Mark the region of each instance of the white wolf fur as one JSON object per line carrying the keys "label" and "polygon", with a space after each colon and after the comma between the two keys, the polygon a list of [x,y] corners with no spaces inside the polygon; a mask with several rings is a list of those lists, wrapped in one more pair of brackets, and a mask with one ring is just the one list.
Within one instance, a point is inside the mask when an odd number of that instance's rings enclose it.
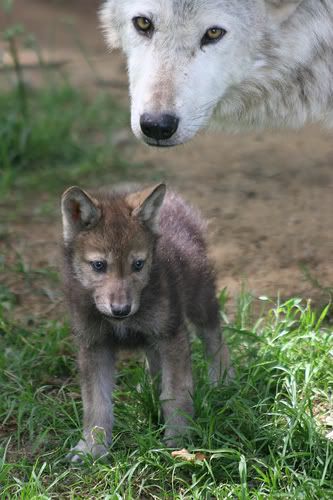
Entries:
{"label": "white wolf fur", "polygon": [[[244,128],[281,127],[301,127],[307,122],[321,122],[329,126],[333,126],[333,0],[107,0],[101,11],[101,19],[108,43],[111,48],[121,47],[127,55],[132,106],[132,129],[137,137],[152,145],[171,146],[188,141],[214,117],[224,129],[235,130]],[[140,116],[144,113],[167,113],[175,115],[180,119],[178,129],[170,139],[159,141],[145,137],[140,128]],[[135,16],[148,17],[154,23],[155,31],[150,39],[139,34],[134,28],[132,20]],[[200,48],[200,40],[207,29],[216,26],[224,28],[228,32],[220,41]]]}

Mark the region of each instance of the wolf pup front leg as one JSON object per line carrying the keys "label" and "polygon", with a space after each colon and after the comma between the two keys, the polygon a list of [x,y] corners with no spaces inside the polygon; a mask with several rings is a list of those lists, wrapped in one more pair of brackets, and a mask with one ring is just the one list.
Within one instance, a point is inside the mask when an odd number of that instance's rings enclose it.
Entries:
{"label": "wolf pup front leg", "polygon": [[111,395],[114,383],[114,374],[115,358],[114,354],[107,345],[101,344],[90,346],[80,346],[78,355],[78,359],[80,374],[80,381],[83,406],[83,416],[84,424],[83,437],[75,447],[70,452],[69,457],[74,462],[82,460],[82,454],[90,454],[95,458],[99,457],[107,453],[112,440],[113,414]]}

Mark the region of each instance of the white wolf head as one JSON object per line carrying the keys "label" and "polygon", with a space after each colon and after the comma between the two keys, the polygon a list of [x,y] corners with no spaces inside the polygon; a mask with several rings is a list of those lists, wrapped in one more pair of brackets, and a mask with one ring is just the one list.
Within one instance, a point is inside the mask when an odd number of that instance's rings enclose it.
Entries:
{"label": "white wolf head", "polygon": [[223,99],[229,90],[245,81],[256,67],[260,66],[268,22],[271,28],[286,19],[297,6],[299,0],[107,0],[101,11],[102,24],[110,47],[121,47],[127,56],[132,104],[131,119],[133,131],[138,138],[153,146],[171,146],[188,141],[208,123],[216,107]]}

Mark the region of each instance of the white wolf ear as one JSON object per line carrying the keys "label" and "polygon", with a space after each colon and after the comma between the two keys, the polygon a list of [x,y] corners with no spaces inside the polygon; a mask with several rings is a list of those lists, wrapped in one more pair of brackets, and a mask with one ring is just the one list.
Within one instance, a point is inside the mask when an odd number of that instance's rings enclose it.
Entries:
{"label": "white wolf ear", "polygon": [[162,183],[155,186],[136,193],[131,194],[126,197],[127,202],[133,210],[132,215],[136,217],[150,227],[154,231],[158,231],[158,219],[159,211],[164,199],[166,192],[166,185]]}
{"label": "white wolf ear", "polygon": [[102,27],[103,32],[105,36],[108,46],[112,49],[120,47],[120,35],[119,37],[120,27],[119,17],[117,14],[117,4],[119,0],[106,0],[102,6],[99,11],[99,17]]}
{"label": "white wolf ear", "polygon": [[295,11],[299,5],[303,0],[265,0],[269,16],[278,24],[280,24],[289,18]]}
{"label": "white wolf ear", "polygon": [[62,212],[63,230],[64,241],[66,243],[73,239],[80,231],[91,228],[97,224],[101,216],[101,211],[98,205],[98,202],[87,193],[81,189],[74,186],[66,190],[62,196],[61,208]]}

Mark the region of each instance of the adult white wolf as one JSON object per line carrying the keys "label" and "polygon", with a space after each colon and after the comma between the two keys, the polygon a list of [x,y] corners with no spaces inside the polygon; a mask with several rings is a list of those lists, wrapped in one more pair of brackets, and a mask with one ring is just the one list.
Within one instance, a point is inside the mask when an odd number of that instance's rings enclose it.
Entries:
{"label": "adult white wolf", "polygon": [[320,122],[333,126],[333,0],[107,0],[101,11],[102,24],[110,47],[122,47],[128,59],[130,91],[132,102],[132,129],[137,137],[154,146],[172,146],[188,141],[214,117],[225,128],[234,130],[257,127],[301,127],[307,122]]}

